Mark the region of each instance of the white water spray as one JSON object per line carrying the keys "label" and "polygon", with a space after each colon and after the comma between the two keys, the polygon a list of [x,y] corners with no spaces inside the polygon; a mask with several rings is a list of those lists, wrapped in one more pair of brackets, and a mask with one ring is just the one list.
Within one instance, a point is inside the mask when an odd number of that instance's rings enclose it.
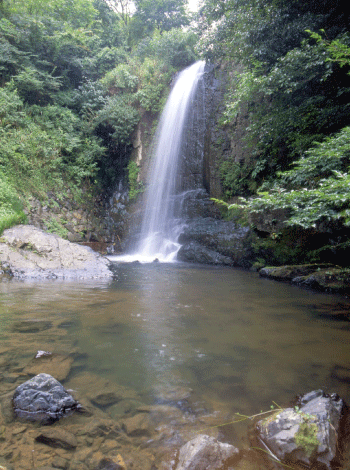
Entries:
{"label": "white water spray", "polygon": [[113,260],[151,262],[157,259],[162,262],[171,262],[175,260],[177,251],[181,246],[176,242],[182,227],[178,218],[180,201],[176,195],[177,179],[184,134],[186,127],[186,119],[199,82],[204,72],[205,61],[199,61],[181,72],[167,101],[158,126],[153,144],[153,155],[146,197],[146,204],[139,243],[134,254],[120,257],[114,257]]}

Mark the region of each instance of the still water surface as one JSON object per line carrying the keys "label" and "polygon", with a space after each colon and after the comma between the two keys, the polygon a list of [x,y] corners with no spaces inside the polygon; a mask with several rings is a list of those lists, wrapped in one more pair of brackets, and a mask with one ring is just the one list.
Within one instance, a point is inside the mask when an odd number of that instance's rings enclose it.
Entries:
{"label": "still water surface", "polygon": [[[169,402],[169,391],[176,389],[174,400],[195,416],[205,412],[217,412],[223,421],[232,418],[236,412],[250,415],[269,408],[273,401],[284,407],[297,394],[321,388],[328,392],[336,392],[350,403],[350,324],[342,313],[349,313],[350,301],[341,297],[317,293],[259,278],[258,274],[232,269],[175,264],[122,264],[116,266],[116,280],[103,282],[28,282],[10,281],[0,283],[0,351],[7,355],[7,362],[0,361],[0,372],[9,391],[23,381],[20,374],[39,349],[74,357],[69,374],[63,381],[66,388],[88,372],[133,390],[149,405]],[[31,320],[48,322],[42,331],[24,331],[20,324]],[[230,435],[233,440],[242,438],[237,430]],[[186,393],[189,387],[192,391],[189,399]],[[87,389],[93,384],[86,383]]]}

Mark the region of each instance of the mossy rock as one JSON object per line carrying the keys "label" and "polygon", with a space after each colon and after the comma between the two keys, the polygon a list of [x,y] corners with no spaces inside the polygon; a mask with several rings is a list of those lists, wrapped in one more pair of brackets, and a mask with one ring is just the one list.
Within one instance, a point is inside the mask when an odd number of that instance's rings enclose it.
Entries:
{"label": "mossy rock", "polygon": [[301,286],[310,287],[318,290],[332,293],[349,294],[350,292],[350,269],[348,268],[331,267],[326,269],[320,269],[308,275],[303,276],[296,278],[292,280],[293,283]]}
{"label": "mossy rock", "polygon": [[315,272],[320,269],[325,269],[333,267],[329,264],[306,264],[304,265],[289,265],[274,267],[266,267],[262,268],[259,272],[260,276],[272,279],[281,281],[290,282],[297,277],[306,276],[311,274]]}

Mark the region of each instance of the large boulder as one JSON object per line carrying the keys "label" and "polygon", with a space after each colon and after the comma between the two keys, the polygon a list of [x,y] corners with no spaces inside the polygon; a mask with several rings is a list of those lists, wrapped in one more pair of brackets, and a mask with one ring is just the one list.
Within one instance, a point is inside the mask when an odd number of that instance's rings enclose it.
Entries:
{"label": "large boulder", "polygon": [[190,242],[181,246],[177,254],[177,259],[180,261],[197,263],[202,264],[225,265],[229,266],[233,264],[231,258],[224,256],[217,252],[213,250],[211,250],[200,244],[195,242]]}
{"label": "large boulder", "polygon": [[27,225],[20,225],[4,231],[1,237],[0,250],[0,265],[7,268],[7,272],[20,279],[31,278],[45,278],[78,279],[109,278],[113,275],[109,267],[110,262],[90,248],[67,241],[54,234],[49,234],[33,226]]}
{"label": "large boulder", "polygon": [[262,421],[257,424],[258,439],[282,462],[291,465],[295,464],[315,468],[319,470],[331,470],[333,465],[339,456],[339,451],[342,447],[342,426],[341,421],[345,415],[345,403],[335,394],[328,396],[321,389],[304,395],[299,401],[299,405],[292,408],[287,408]]}
{"label": "large boulder", "polygon": [[227,468],[227,466],[236,462],[239,458],[239,450],[230,444],[220,442],[216,439],[207,435],[198,435],[198,436],[184,445],[180,450],[178,463],[175,470],[220,470],[223,468]]}
{"label": "large boulder", "polygon": [[209,217],[204,217],[189,221],[179,238],[179,243],[183,245],[178,252],[178,259],[186,261],[191,261],[210,264],[221,264],[245,267],[250,267],[252,256],[251,240],[253,235],[250,229],[239,225],[234,222],[216,219]]}
{"label": "large boulder", "polygon": [[32,421],[37,421],[43,424],[50,424],[80,408],[79,404],[65,389],[60,382],[48,374],[41,373],[17,387],[13,397],[13,403],[15,415],[21,419]]}

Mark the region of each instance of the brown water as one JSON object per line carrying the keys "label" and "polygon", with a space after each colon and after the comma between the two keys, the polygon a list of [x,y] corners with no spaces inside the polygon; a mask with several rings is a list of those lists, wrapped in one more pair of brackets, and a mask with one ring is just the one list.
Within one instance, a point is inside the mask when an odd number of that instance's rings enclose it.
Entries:
{"label": "brown water", "polygon": [[[0,283],[0,392],[3,398],[35,373],[46,372],[58,375],[67,389],[73,389],[77,399],[90,406],[90,416],[74,416],[62,420],[54,426],[69,430],[79,437],[76,451],[54,449],[34,441],[38,428],[26,423],[26,429],[19,432],[21,424],[6,415],[4,398],[0,419],[0,457],[15,469],[34,468],[52,463],[53,459],[67,460],[69,469],[93,469],[101,454],[113,457],[121,456],[127,465],[133,460],[134,469],[169,468],[174,449],[198,432],[210,433],[241,447],[247,446],[247,424],[215,427],[235,419],[235,413],[250,415],[269,409],[273,401],[284,407],[298,394],[321,388],[327,392],[336,392],[350,403],[350,324],[346,319],[350,309],[350,301],[341,297],[317,293],[259,278],[257,274],[232,269],[160,264],[144,265],[129,264],[116,266],[117,280],[105,282],[28,282],[10,281]],[[57,361],[38,363],[33,359],[38,349],[56,353]],[[118,390],[118,398],[110,401],[97,397],[101,391]],[[91,428],[98,419],[109,429],[97,431]],[[1,438],[1,425],[5,426],[8,434]],[[28,454],[32,460],[28,467]]]}

